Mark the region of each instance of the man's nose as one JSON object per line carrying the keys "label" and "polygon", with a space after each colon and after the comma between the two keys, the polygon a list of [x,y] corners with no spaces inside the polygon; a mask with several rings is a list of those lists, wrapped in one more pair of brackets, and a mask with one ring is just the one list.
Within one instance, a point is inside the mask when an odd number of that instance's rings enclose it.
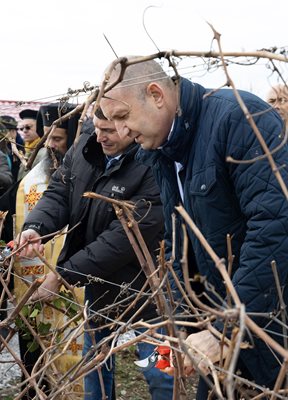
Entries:
{"label": "man's nose", "polygon": [[55,141],[53,139],[49,138],[46,140],[45,146],[51,148],[51,149],[55,149],[56,148]]}
{"label": "man's nose", "polygon": [[130,130],[127,126],[125,122],[126,121],[115,121],[115,126],[119,136],[120,136],[121,139],[127,137],[129,134]]}
{"label": "man's nose", "polygon": [[99,130],[97,130],[97,141],[98,143],[105,142],[107,140],[107,136]]}

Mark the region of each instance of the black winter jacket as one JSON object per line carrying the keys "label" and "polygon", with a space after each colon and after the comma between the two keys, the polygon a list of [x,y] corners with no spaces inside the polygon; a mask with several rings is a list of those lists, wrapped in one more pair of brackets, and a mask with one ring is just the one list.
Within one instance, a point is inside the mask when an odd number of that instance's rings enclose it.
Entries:
{"label": "black winter jacket", "polygon": [[[80,222],[82,223],[67,235],[65,243],[58,260],[58,272],[71,284],[85,285],[85,298],[95,313],[116,301],[119,305],[111,308],[108,317],[114,318],[121,313],[132,301],[146,280],[130,243],[110,203],[100,200],[94,200],[82,197],[83,192],[92,191],[105,196],[136,202],[135,220],[141,220],[139,227],[149,249],[156,255],[156,251],[162,238],[163,226],[162,206],[160,200],[158,187],[149,168],[137,162],[134,158],[138,146],[134,144],[130,145],[115,166],[105,170],[105,158],[101,146],[97,143],[95,133],[89,137],[81,135],[78,145],[67,152],[63,164],[53,175],[47,190],[29,215],[24,225],[25,230],[30,227],[38,231],[42,235],[57,231],[68,224],[70,229]],[[154,305],[150,304],[140,316],[146,318],[156,316]],[[127,318],[135,312],[135,308],[125,317]],[[143,303],[144,299],[137,303],[137,308]]]}

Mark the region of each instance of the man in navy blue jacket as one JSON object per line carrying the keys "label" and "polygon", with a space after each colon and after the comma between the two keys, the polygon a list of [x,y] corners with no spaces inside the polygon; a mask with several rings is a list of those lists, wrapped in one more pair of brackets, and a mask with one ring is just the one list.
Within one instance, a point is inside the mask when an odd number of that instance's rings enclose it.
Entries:
{"label": "man in navy blue jacket", "polygon": [[[210,245],[221,259],[227,257],[227,235],[231,235],[234,258],[232,273],[232,281],[237,293],[247,312],[261,328],[267,329],[273,338],[283,345],[281,326],[270,320],[279,318],[279,298],[270,262],[275,261],[285,304],[288,299],[287,283],[288,279],[288,204],[260,143],[232,90],[224,89],[212,92],[181,77],[171,79],[155,60],[130,65],[125,71],[124,80],[105,94],[100,103],[105,116],[114,122],[120,137],[132,137],[142,148],[137,156],[144,164],[152,166],[159,185],[165,212],[167,260],[170,258],[172,230],[171,214],[175,212],[175,207],[181,203],[192,218]],[[287,167],[288,153],[287,143],[280,147],[283,124],[275,112],[261,99],[247,92],[239,91],[240,95],[259,129],[270,151],[274,149],[273,158],[287,187],[288,181]],[[254,335],[248,336],[251,340],[251,348],[241,350],[238,362],[243,376],[265,386],[272,387],[279,372],[279,357],[271,352],[267,345]],[[187,228],[193,262],[189,267],[193,274],[200,274],[213,289],[207,294],[211,297],[217,292],[219,298],[225,299],[226,289],[223,280],[214,263],[193,232]],[[208,330],[188,336],[186,343],[197,347],[214,362],[220,359],[220,346],[217,339]],[[174,266],[181,280],[181,219],[178,215],[176,222],[176,251]],[[109,83],[115,82],[119,75],[120,62],[112,72]],[[185,357],[186,374],[196,370],[189,359]],[[217,320],[216,327],[222,330],[224,321]],[[226,161],[228,156],[241,161],[234,163]],[[226,302],[221,302],[218,307],[223,311]]]}

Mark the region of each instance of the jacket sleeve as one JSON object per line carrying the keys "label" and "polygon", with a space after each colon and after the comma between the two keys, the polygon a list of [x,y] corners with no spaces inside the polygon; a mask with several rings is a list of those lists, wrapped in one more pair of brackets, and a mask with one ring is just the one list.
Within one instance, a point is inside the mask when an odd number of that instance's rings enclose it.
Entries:
{"label": "jacket sleeve", "polygon": [[72,157],[73,153],[73,149],[72,146],[66,154],[62,164],[51,177],[48,188],[43,194],[42,198],[37,203],[33,210],[28,215],[23,226],[24,229],[32,228],[37,231],[42,235],[44,235],[55,232],[65,227],[69,221],[69,195],[70,181]]}
{"label": "jacket sleeve", "polygon": [[13,179],[11,171],[5,154],[1,151],[0,152],[0,192],[4,191],[3,192],[11,186],[13,182]]}
{"label": "jacket sleeve", "polygon": [[[288,254],[288,202],[267,159],[263,158],[254,162],[237,164],[230,163],[228,168],[232,179],[242,212],[246,221],[246,234],[241,248],[239,266],[233,277],[233,283],[241,300],[245,305],[247,312],[266,313],[276,311],[279,299],[271,266],[272,261],[276,262],[281,288],[287,286],[288,274],[287,258]],[[263,154],[263,150],[255,134],[241,111],[235,114],[230,118],[228,131],[229,135],[226,141],[226,156],[231,156],[237,160],[250,160]],[[254,119],[270,151],[279,147],[277,151],[273,153],[273,158],[287,188],[288,184],[288,172],[287,168],[288,152],[287,144],[280,146],[281,142],[282,122],[272,113],[265,113]],[[260,318],[257,323],[262,323]]]}
{"label": "jacket sleeve", "polygon": [[[84,285],[87,281],[86,275],[90,275],[104,279],[113,274],[113,272],[119,270],[129,263],[134,263],[138,270],[139,265],[134,251],[124,230],[120,221],[116,218],[110,224],[101,234],[97,236],[97,239],[79,251],[58,267],[59,272],[69,283],[74,284],[78,282]],[[142,169],[146,171],[141,179],[141,183],[135,190],[133,196],[128,200],[134,202],[136,206],[133,217],[139,222],[139,227],[145,241],[150,251],[155,251],[158,244],[162,238],[163,224],[162,206],[159,196],[159,190],[157,186],[150,170],[145,167],[141,166]]]}

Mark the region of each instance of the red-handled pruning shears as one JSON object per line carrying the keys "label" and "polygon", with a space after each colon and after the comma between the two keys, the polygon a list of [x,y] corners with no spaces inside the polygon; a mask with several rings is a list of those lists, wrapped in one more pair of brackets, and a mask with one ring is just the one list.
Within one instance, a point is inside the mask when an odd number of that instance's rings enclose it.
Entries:
{"label": "red-handled pruning shears", "polygon": [[151,355],[150,355],[144,359],[138,361],[134,361],[134,362],[142,371],[146,371],[150,369],[155,366],[156,368],[160,369],[164,369],[170,366],[170,352],[171,350],[169,346],[162,345],[158,345],[155,349]]}

